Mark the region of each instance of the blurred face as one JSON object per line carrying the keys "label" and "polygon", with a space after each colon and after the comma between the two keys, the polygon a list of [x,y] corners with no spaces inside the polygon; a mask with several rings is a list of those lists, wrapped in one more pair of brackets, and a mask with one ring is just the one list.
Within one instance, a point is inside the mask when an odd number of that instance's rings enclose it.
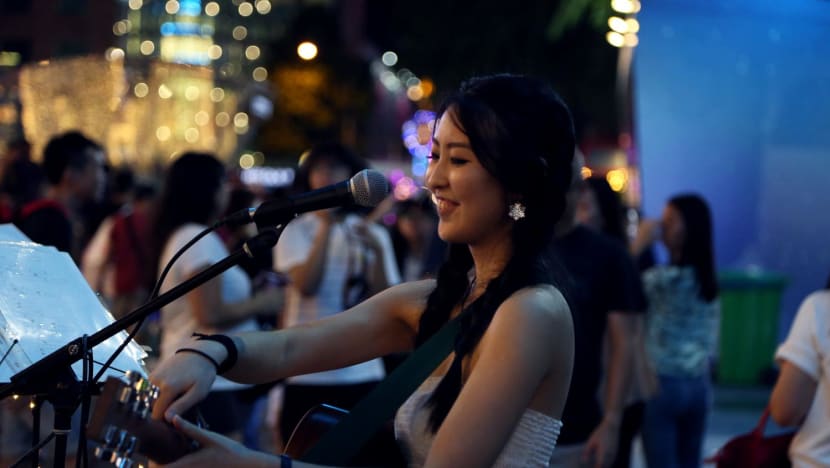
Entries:
{"label": "blurred face", "polygon": [[679,253],[682,249],[683,244],[685,240],[685,224],[681,214],[675,207],[669,204],[665,208],[662,215],[661,226],[662,240],[670,252],[675,253]]}
{"label": "blurred face", "polygon": [[443,240],[453,243],[479,244],[496,237],[509,235],[511,222],[507,216],[507,194],[500,184],[480,163],[470,146],[469,139],[454,122],[448,112],[440,120],[436,129],[432,149],[432,154],[426,174],[426,186],[432,193],[439,217],[438,230],[439,235]]}
{"label": "blurred face", "polygon": [[408,243],[412,244],[416,243],[419,239],[420,234],[418,229],[417,220],[415,220],[411,214],[398,217],[398,229],[400,233]]}
{"label": "blurred face", "polygon": [[594,192],[587,184],[583,184],[583,186],[579,193],[579,197],[576,205],[575,216],[576,222],[595,230],[601,231],[603,227],[603,223],[596,197]]}
{"label": "blurred face", "polygon": [[222,216],[226,211],[230,201],[230,191],[231,193],[230,185],[226,179],[223,179],[220,186],[218,191],[216,192],[215,199],[216,212],[215,215],[217,218]]}
{"label": "blurred face", "polygon": [[342,164],[326,159],[321,159],[311,169],[309,173],[309,184],[311,189],[314,190],[328,186],[350,178],[353,174],[349,174],[349,168]]}
{"label": "blurred face", "polygon": [[89,158],[87,163],[83,169],[77,170],[70,169],[76,195],[80,200],[101,201],[103,198],[106,186],[106,174],[104,169],[105,157],[103,151],[91,149],[87,149]]}

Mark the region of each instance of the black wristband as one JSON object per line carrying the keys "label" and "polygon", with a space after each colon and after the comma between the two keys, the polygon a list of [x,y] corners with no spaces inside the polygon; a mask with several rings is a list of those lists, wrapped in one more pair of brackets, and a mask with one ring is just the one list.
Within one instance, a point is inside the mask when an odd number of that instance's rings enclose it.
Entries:
{"label": "black wristband", "polygon": [[289,456],[284,454],[280,454],[279,456],[281,461],[280,467],[283,468],[291,468],[293,460]]}
{"label": "black wristband", "polygon": [[208,354],[200,350],[192,348],[180,348],[173,353],[176,354],[183,352],[187,352],[197,354],[204,357],[212,363],[215,367],[218,375],[220,366],[215,359]]}
{"label": "black wristband", "polygon": [[229,336],[218,334],[208,335],[194,332],[192,336],[197,337],[197,340],[205,340],[217,342],[221,344],[225,347],[227,354],[226,358],[221,363],[217,365],[217,374],[222,374],[228,371],[235,365],[238,358],[238,351],[235,342]]}

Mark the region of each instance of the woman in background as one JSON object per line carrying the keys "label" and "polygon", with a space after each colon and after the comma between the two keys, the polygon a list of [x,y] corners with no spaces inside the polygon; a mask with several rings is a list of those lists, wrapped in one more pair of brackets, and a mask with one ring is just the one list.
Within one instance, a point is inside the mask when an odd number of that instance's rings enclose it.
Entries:
{"label": "woman in background", "polygon": [[643,274],[643,283],[648,303],[646,318],[646,349],[658,375],[659,389],[657,395],[646,403],[642,433],[646,458],[650,467],[699,467],[706,421],[711,404],[710,363],[715,351],[719,314],[718,289],[715,277],[711,213],[703,197],[693,194],[672,197],[665,207],[659,229],[656,222],[649,220],[642,223],[632,246],[635,255],[655,241],[660,233],[670,259],[669,265],[652,267]]}
{"label": "woman in background", "polygon": [[[275,249],[276,270],[288,275],[287,302],[282,325],[288,327],[301,325],[338,314],[370,296],[400,282],[400,277],[388,231],[383,226],[366,220],[367,211],[364,207],[352,206],[306,213],[288,223]],[[349,410],[385,377],[384,363],[377,359],[340,369],[291,377],[286,382],[280,418],[280,431],[287,438],[308,410],[322,402]],[[320,143],[301,156],[293,189],[294,193],[303,193],[325,187],[350,178],[358,172],[368,167],[365,161],[340,143]]]}
{"label": "woman in background", "polygon": [[[274,288],[265,294],[252,297],[250,279],[240,267],[235,266],[161,309],[160,360],[170,358],[180,347],[189,342],[194,332],[205,334],[253,331],[258,330],[256,316],[260,313],[277,314],[282,305],[282,291]],[[228,202],[228,190],[224,165],[212,154],[189,152],[176,159],[167,171],[160,197],[154,232],[154,244],[158,252],[158,272],[161,272],[176,252],[199,233],[219,219]],[[215,431],[238,438],[249,412],[245,390],[251,387],[219,377],[212,385],[210,393],[200,406],[200,410],[208,425]],[[188,249],[172,266],[161,287],[161,292],[168,290],[190,278],[207,267],[227,257],[229,253],[218,234],[211,232]]]}

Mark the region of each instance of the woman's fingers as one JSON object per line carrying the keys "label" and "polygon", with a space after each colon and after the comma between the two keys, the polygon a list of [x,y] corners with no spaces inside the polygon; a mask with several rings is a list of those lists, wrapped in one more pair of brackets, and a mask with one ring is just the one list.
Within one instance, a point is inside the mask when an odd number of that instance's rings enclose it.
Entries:
{"label": "woman's fingers", "polygon": [[185,419],[180,414],[175,414],[172,418],[171,423],[186,436],[200,443],[204,447],[217,444],[221,440],[222,436],[218,434],[198,426]]}
{"label": "woman's fingers", "polygon": [[170,403],[164,413],[164,418],[172,423],[173,417],[181,414],[193,407],[200,401],[203,399],[204,395],[196,391],[195,387],[190,387],[192,388]]}

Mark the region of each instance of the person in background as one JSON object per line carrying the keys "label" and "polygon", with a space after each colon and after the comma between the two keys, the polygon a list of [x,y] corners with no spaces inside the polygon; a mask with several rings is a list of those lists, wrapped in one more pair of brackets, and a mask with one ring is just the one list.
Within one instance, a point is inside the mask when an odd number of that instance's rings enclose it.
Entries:
{"label": "person in background", "polygon": [[396,215],[395,222],[391,229],[392,240],[395,250],[396,259],[401,271],[401,275],[404,281],[409,281],[428,278],[434,278],[445,254],[446,246],[437,235],[437,218],[434,207],[427,196],[416,196],[397,203],[393,211]]}
{"label": "person in background", "polygon": [[[620,426],[617,453],[611,466],[615,468],[626,468],[630,467],[631,451],[634,438],[640,432],[646,400],[655,394],[657,387],[656,376],[645,349],[644,324],[643,315],[639,314],[631,318],[636,322],[631,326],[633,335],[630,339],[633,345],[631,371],[625,405]],[[625,227],[625,207],[619,194],[613,190],[604,177],[590,177],[585,179],[585,184],[579,198],[576,211],[577,222],[595,231],[600,232],[617,241],[629,252],[629,241]],[[636,302],[644,308],[646,303],[639,274],[630,274],[632,292],[635,296]],[[606,335],[606,365],[613,359],[609,354],[611,348],[610,337]],[[612,371],[606,368],[605,375],[609,375]]]}
{"label": "person in background", "polygon": [[5,153],[0,159],[0,223],[6,223],[13,222],[18,211],[21,207],[41,196],[44,175],[41,166],[31,160],[29,143],[24,139],[17,139],[7,145]]}
{"label": "person in background", "polygon": [[[560,440],[561,445],[550,461],[551,467],[608,467],[616,456],[624,409],[627,402],[632,372],[632,358],[636,344],[636,327],[645,308],[636,269],[624,245],[619,241],[576,222],[576,213],[581,195],[586,189],[581,173],[583,158],[580,152],[574,159],[573,172],[574,181],[569,191],[567,208],[557,227],[556,236],[551,246],[552,255],[563,265],[569,276],[564,288],[574,317],[575,351],[574,371],[563,416],[563,428]],[[603,350],[607,334],[608,362],[603,370]],[[599,387],[604,377],[604,389]]]}
{"label": "person in background", "polygon": [[[307,213],[291,221],[282,233],[275,252],[275,269],[287,274],[289,278],[284,327],[298,326],[334,315],[401,281],[388,231],[382,226],[365,220],[367,212],[363,207],[345,207]],[[306,412],[317,404],[326,403],[349,409],[369,392],[385,375],[383,362],[379,359],[340,369],[288,378],[285,386],[280,423],[282,436],[288,437]],[[322,188],[349,178],[367,167],[366,163],[349,149],[338,143],[320,143],[301,156],[293,189],[296,194]]]}
{"label": "person in background", "polygon": [[47,187],[43,196],[21,207],[16,218],[17,227],[33,241],[45,245],[53,246],[59,250],[69,253],[76,263],[80,263],[83,250],[84,226],[80,210],[84,203],[92,201],[100,201],[105,188],[105,175],[104,171],[105,155],[101,146],[78,131],[71,131],[54,137],[47,143],[44,150],[42,166],[46,177]]}
{"label": "person in background", "polygon": [[81,269],[90,286],[100,294],[115,317],[120,318],[146,302],[152,289],[156,274],[152,271],[155,262],[151,260],[151,222],[153,218],[153,210],[157,190],[152,184],[140,182],[131,186],[129,198],[123,200],[122,206],[114,213],[103,220],[85,250],[82,258]]}
{"label": "person in background", "polygon": [[[251,414],[244,430],[243,439],[245,446],[254,449],[273,449],[274,444],[280,446],[282,439],[277,423],[278,415],[269,403],[270,399],[277,399],[277,405],[282,399],[282,385],[271,382],[255,386],[243,395],[252,408]],[[280,294],[284,295],[287,282],[286,275],[273,270],[273,253],[269,252],[252,258],[245,257],[239,264],[248,276],[254,293],[263,293],[270,289],[280,289]],[[232,252],[243,247],[244,243],[257,234],[257,228],[254,222],[239,226],[222,226],[220,233],[228,250]],[[231,191],[225,215],[230,215],[244,209],[261,205],[262,202],[254,191],[240,182]],[[256,316],[259,330],[271,330],[280,326],[279,320],[282,316],[281,311],[264,311]]]}
{"label": "person in background", "polygon": [[[425,182],[437,206],[439,236],[450,245],[450,253],[435,279],[396,285],[347,310],[324,319],[283,330],[191,341],[194,352],[181,352],[157,368],[150,379],[162,388],[152,416],[163,417],[203,445],[201,450],[174,463],[173,467],[198,466],[219,459],[235,466],[311,466],[300,461],[251,452],[240,445],[188,423],[178,415],[203,397],[218,368],[200,352],[228,368],[227,377],[247,382],[338,368],[392,353],[410,350],[426,341],[454,317],[466,310],[454,343],[454,349],[398,410],[394,429],[410,466],[546,467],[556,444],[573,364],[573,329],[568,305],[557,287],[546,250],[564,208],[574,150],[573,124],[567,107],[550,87],[540,80],[518,75],[494,75],[469,79],[439,110]],[[238,357],[234,365],[225,360],[235,349]]]}
{"label": "person in background", "polygon": [[719,321],[718,287],[715,274],[711,214],[706,201],[698,194],[681,194],[670,199],[664,209],[661,224],[651,220],[643,221],[631,246],[635,255],[661,237],[669,255],[669,264],[652,267],[643,274],[643,283],[648,303],[646,330],[646,349],[658,375],[659,389],[657,395],[646,403],[642,433],[646,459],[650,467],[698,467],[701,463],[701,452],[707,417],[711,406],[711,362],[716,350],[717,329]]}
{"label": "person in background", "polygon": [[[281,290],[252,297],[250,279],[240,267],[235,266],[162,308],[161,315],[160,359],[170,358],[195,333],[209,334],[213,333],[254,331],[258,329],[256,316],[261,313],[278,314],[282,305]],[[167,172],[160,195],[153,233],[154,251],[158,252],[158,268],[154,270],[160,273],[179,250],[199,233],[218,220],[227,205],[228,191],[224,165],[212,154],[189,152],[177,157]],[[220,378],[210,387],[211,392],[200,406],[200,410],[210,428],[218,432],[239,438],[250,412],[246,390],[251,387]],[[211,232],[190,247],[172,265],[161,286],[162,293],[187,280],[204,269],[227,257],[229,253],[218,234]]]}
{"label": "person in background", "polygon": [[769,407],[773,421],[782,426],[799,426],[798,430],[790,444],[789,453],[793,468],[804,468],[830,465],[830,383],[828,379],[830,370],[830,277],[825,287],[808,295],[800,305],[786,340],[777,350],[776,357],[781,369],[770,398]]}

